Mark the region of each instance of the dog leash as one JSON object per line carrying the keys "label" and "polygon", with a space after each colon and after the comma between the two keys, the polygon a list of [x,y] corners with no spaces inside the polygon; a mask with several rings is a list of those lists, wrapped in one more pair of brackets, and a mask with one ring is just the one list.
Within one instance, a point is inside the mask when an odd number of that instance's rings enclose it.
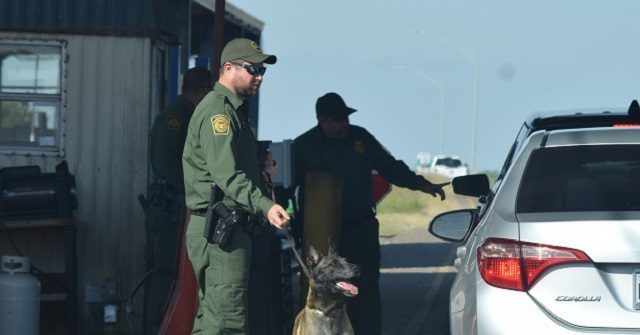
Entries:
{"label": "dog leash", "polygon": [[296,248],[294,239],[293,239],[288,230],[288,229],[285,228],[281,230],[284,231],[285,235],[287,238],[292,244],[292,250],[298,262],[304,273],[309,281],[309,282],[313,282],[313,280],[310,274],[310,272],[305,263],[303,262],[301,257]]}

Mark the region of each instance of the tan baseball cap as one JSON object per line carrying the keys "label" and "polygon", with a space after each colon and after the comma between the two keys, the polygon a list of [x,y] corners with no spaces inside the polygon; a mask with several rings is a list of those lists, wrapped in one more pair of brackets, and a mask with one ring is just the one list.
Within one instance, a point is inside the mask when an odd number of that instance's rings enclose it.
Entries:
{"label": "tan baseball cap", "polygon": [[236,38],[227,43],[224,48],[221,55],[221,65],[227,62],[237,60],[243,60],[252,63],[258,63],[275,64],[278,58],[274,55],[264,54],[258,44],[250,39],[242,38]]}

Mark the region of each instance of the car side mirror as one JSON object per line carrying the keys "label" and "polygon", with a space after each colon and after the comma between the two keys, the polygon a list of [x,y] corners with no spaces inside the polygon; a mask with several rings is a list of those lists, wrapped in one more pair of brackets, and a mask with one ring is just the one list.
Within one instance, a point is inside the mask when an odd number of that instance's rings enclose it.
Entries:
{"label": "car side mirror", "polygon": [[433,218],[429,226],[429,232],[433,235],[444,240],[456,242],[460,242],[464,240],[468,234],[472,226],[475,210],[473,209],[464,209],[462,210],[458,210],[442,213]]}
{"label": "car side mirror", "polygon": [[490,190],[488,176],[485,174],[476,174],[472,175],[460,176],[453,179],[451,183],[454,191],[457,194],[469,196],[479,197],[488,195]]}

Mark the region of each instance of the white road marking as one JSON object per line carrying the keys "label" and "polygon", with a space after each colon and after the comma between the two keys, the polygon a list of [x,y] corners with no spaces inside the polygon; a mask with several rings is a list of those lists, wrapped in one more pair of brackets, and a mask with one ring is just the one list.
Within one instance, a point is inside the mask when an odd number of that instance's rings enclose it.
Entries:
{"label": "white road marking", "polygon": [[453,266],[434,266],[432,267],[416,267],[394,268],[381,268],[381,273],[387,273],[391,274],[400,273],[408,273],[406,274],[415,273],[423,273],[421,274],[428,273],[426,274],[433,273],[456,273],[457,269]]}

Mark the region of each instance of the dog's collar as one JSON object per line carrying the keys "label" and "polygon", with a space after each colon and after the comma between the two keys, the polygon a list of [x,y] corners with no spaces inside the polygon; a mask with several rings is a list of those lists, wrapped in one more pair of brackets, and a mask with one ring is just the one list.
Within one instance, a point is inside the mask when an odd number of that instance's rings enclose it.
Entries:
{"label": "dog's collar", "polygon": [[327,309],[323,310],[316,308],[317,307],[310,308],[308,309],[312,309],[315,312],[325,317],[327,317],[329,313],[341,306],[342,304],[338,302],[333,302],[335,303],[330,304]]}
{"label": "dog's collar", "polygon": [[312,309],[314,313],[319,314],[321,316],[326,317],[326,314],[322,311],[318,309]]}

